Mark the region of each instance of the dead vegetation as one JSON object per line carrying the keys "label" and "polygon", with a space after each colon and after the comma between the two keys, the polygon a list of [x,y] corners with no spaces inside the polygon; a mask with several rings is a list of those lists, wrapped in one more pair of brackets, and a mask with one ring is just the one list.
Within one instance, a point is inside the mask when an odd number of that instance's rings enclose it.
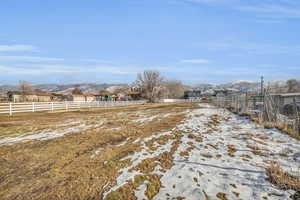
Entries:
{"label": "dead vegetation", "polygon": [[259,147],[256,143],[256,145],[252,145],[248,144],[247,147],[247,148],[251,149],[251,152],[255,155],[263,156],[267,156],[268,155],[268,151],[270,150]]}
{"label": "dead vegetation", "polygon": [[293,128],[290,127],[286,124],[282,122],[263,122],[260,120],[256,118],[252,118],[251,116],[251,120],[263,126],[267,129],[276,128],[286,134],[298,140],[300,140],[300,134],[296,132]]}
{"label": "dead vegetation", "polygon": [[[129,172],[138,171],[144,174],[139,178],[144,181],[136,181],[136,176],[132,185],[132,181],[130,181],[123,186],[119,188],[115,191],[110,192],[105,199],[108,200],[114,199],[115,196],[120,197],[126,197],[122,194],[133,194],[134,189],[135,190],[142,184],[147,180],[148,182],[146,191],[144,192],[148,199],[151,199],[158,193],[161,186],[160,180],[160,176],[154,173],[153,172],[156,166],[160,166],[160,171],[164,172],[169,169],[174,165],[173,158],[176,151],[181,142],[180,140],[182,136],[180,133],[176,132],[173,136],[174,141],[173,142],[170,151],[166,151],[155,157],[151,158],[145,159],[135,166],[130,169]],[[118,199],[128,199],[135,198],[133,195],[132,197],[122,198]],[[150,179],[146,177],[155,177]],[[188,147],[191,148],[193,147]]]}
{"label": "dead vegetation", "polygon": [[118,200],[122,199],[135,200],[136,198],[134,194],[134,190],[135,190],[142,184],[146,181],[147,181],[147,185],[146,189],[145,194],[148,198],[149,199],[151,199],[158,193],[161,186],[160,179],[161,175],[156,174],[153,174],[149,175],[136,175],[133,180],[131,180],[126,184],[115,191],[113,191],[107,195],[106,200]]}
{"label": "dead vegetation", "polygon": [[218,198],[222,200],[227,200],[229,199],[225,196],[227,195],[223,193],[219,193],[215,196]]}
{"label": "dead vegetation", "polygon": [[277,162],[273,162],[267,167],[266,168],[266,174],[268,178],[269,179],[267,180],[276,186],[280,189],[285,190],[290,190],[288,189],[294,190],[298,192],[300,192],[300,177],[296,177],[283,170]]}
{"label": "dead vegetation", "polygon": [[[29,125],[33,128],[38,127],[47,127],[60,122],[77,119],[90,121],[96,124],[98,120],[106,119],[108,121],[100,128],[90,129],[69,134],[54,139],[41,141],[36,140],[17,144],[10,146],[4,146],[0,147],[0,195],[2,200],[19,199],[63,199],[67,200],[82,199],[101,199],[104,192],[114,185],[119,169],[130,166],[131,160],[125,157],[139,150],[142,146],[135,140],[144,138],[163,131],[168,131],[175,127],[178,123],[184,119],[184,114],[177,114],[189,109],[197,108],[197,104],[176,103],[174,104],[155,104],[104,109],[99,109],[87,111],[80,111],[64,113],[50,113],[46,115],[43,113],[23,114],[17,115],[11,118],[5,117],[0,117],[0,124],[12,124],[11,133],[20,127]],[[160,175],[150,174],[143,179],[148,181],[146,193],[147,197],[152,198],[160,186],[159,181]],[[144,122],[142,127],[130,121],[140,116],[134,113],[140,113],[150,115],[155,115],[165,113],[175,113],[166,117],[160,119]],[[177,140],[173,142],[171,152],[158,156],[157,160],[164,169],[172,166],[172,155],[175,151],[179,142]],[[126,192],[119,194],[126,195],[124,199],[130,199],[132,189],[121,188]],[[154,142],[158,144],[163,144],[170,138],[162,137]],[[111,195],[111,199],[121,199],[116,193]],[[149,167],[142,167],[138,170],[146,170],[151,171]],[[137,185],[142,181],[137,179],[134,183]],[[0,129],[6,128],[9,126],[2,125]],[[121,129],[113,130],[109,129],[118,127]],[[122,142],[125,145],[119,146]],[[125,186],[131,188],[135,186]]]}
{"label": "dead vegetation", "polygon": [[234,147],[236,146],[232,144],[228,144],[227,147],[228,155],[232,157],[236,156],[235,155],[235,152],[238,150]]}

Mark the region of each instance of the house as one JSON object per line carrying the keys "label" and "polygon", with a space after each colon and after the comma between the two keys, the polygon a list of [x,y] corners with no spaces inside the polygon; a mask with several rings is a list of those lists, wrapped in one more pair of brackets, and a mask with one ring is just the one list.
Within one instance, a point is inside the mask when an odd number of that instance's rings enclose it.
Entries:
{"label": "house", "polygon": [[9,91],[7,94],[9,101],[14,102],[47,102],[52,101],[52,95],[46,92],[39,90],[34,90],[32,91],[24,91],[26,92],[20,91]]}
{"label": "house", "polygon": [[52,93],[52,100],[55,101],[67,101],[68,99],[68,95],[66,95],[58,93]]}
{"label": "house", "polygon": [[85,95],[85,101],[88,102],[96,101],[96,96],[94,95]]}
{"label": "house", "polygon": [[294,100],[297,104],[300,104],[300,93],[284,93],[282,94],[272,94],[271,96],[273,97],[274,101],[280,105],[294,104]]}
{"label": "house", "polygon": [[141,98],[141,89],[137,87],[131,87],[128,91],[126,95],[128,99],[137,100]]}
{"label": "house", "polygon": [[9,100],[6,92],[0,92],[0,102],[8,102]]}
{"label": "house", "polygon": [[278,105],[280,113],[285,114],[283,115],[293,116],[295,113],[294,114],[295,108],[296,105],[298,111],[299,109],[300,111],[300,93],[283,93],[281,94],[271,94],[272,99],[275,104]]}
{"label": "house", "polygon": [[69,95],[67,98],[68,102],[69,101],[81,102],[86,101],[86,96],[82,94],[71,94],[73,95]]}
{"label": "house", "polygon": [[102,90],[98,92],[100,93],[96,95],[95,94],[96,101],[107,101],[109,98],[110,94],[108,90]]}
{"label": "house", "polygon": [[193,89],[195,90],[189,90],[184,92],[184,98],[187,99],[194,99],[201,98],[201,94],[202,94],[201,90],[197,90]]}

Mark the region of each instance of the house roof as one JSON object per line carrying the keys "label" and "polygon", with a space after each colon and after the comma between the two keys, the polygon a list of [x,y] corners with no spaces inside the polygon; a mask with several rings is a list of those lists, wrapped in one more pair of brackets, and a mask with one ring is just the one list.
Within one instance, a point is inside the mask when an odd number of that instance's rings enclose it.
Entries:
{"label": "house roof", "polygon": [[128,91],[127,95],[128,93],[129,95],[132,94],[140,94],[140,92],[134,91]]}
{"label": "house roof", "polygon": [[289,97],[293,97],[300,96],[300,93],[283,93],[281,94],[270,94],[273,96]]}
{"label": "house roof", "polygon": [[101,95],[106,95],[110,93],[108,90],[102,90],[98,93]]}
{"label": "house roof", "polygon": [[31,91],[24,91],[26,92],[18,91],[10,91],[6,93],[10,95],[12,94],[21,95],[30,95],[45,96],[51,96],[51,94],[47,92],[39,90],[35,90]]}
{"label": "house roof", "polygon": [[85,95],[81,94],[72,94],[69,96],[80,97],[85,97]]}
{"label": "house roof", "polygon": [[281,94],[281,96],[286,97],[299,96],[300,96],[300,93],[284,93],[286,94]]}

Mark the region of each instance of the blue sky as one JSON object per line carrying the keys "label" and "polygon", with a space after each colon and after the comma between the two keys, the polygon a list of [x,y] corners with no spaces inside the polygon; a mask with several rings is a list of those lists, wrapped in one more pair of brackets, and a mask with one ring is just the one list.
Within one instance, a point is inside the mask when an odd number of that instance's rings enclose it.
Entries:
{"label": "blue sky", "polygon": [[62,83],[91,82],[124,83],[133,81],[137,73],[147,69],[159,70],[165,77],[182,80],[186,84],[207,83],[222,83],[237,80],[258,80],[261,75],[265,76],[267,80],[283,80],[291,78],[300,78],[300,1],[296,0],[115,0],[105,1],[93,0],[85,1],[63,0],[28,0],[24,1],[12,0],[2,0],[0,9],[0,84],[16,83],[20,80],[26,80],[35,83]]}

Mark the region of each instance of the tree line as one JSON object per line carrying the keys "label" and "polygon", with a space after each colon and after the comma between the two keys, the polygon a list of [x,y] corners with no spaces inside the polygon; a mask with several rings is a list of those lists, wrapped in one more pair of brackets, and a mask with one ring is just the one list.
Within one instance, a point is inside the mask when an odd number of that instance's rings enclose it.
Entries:
{"label": "tree line", "polygon": [[175,80],[166,79],[163,77],[161,75],[158,71],[152,70],[147,70],[143,72],[138,74],[137,77],[136,81],[134,83],[135,86],[140,89],[141,95],[143,98],[147,99],[152,102],[153,102],[161,98],[168,98],[172,99],[177,98],[182,98],[184,94],[184,92],[186,88],[182,83],[181,81]]}
{"label": "tree line", "polygon": [[[128,92],[131,88],[137,88],[139,92],[141,97],[150,101],[154,102],[161,98],[168,98],[172,99],[177,98],[181,98],[184,96],[184,92],[187,87],[183,85],[181,81],[172,79],[167,79],[162,76],[159,71],[151,70],[147,70],[137,74],[136,80],[132,83],[125,86],[118,87],[114,91],[116,94]],[[20,81],[19,84],[20,91],[25,94],[29,92],[33,92],[34,90],[32,86],[29,82],[25,81]],[[83,92],[80,88],[80,84],[76,84],[73,89],[72,94],[83,94]]]}

